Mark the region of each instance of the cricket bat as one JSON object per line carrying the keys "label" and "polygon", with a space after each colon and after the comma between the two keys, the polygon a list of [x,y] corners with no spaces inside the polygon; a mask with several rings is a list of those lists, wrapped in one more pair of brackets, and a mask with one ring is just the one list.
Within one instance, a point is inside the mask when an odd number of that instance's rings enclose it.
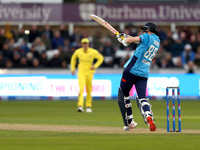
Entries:
{"label": "cricket bat", "polygon": [[[117,35],[119,35],[119,32],[115,29],[108,23],[100,17],[93,14],[89,16],[91,17],[91,18],[100,24],[113,33]],[[124,37],[120,37],[123,39],[124,39]]]}

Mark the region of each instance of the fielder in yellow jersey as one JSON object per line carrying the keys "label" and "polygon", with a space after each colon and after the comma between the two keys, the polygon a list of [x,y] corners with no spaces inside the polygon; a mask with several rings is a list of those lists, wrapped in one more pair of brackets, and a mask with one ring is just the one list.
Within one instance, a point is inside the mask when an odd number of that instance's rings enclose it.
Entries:
{"label": "fielder in yellow jersey", "polygon": [[[92,112],[92,108],[91,110],[92,104],[92,98],[91,94],[92,90],[92,86],[93,74],[95,73],[95,69],[97,69],[102,63],[104,58],[103,57],[98,51],[94,49],[89,47],[89,41],[87,38],[83,38],[81,41],[81,43],[82,47],[76,50],[72,56],[71,61],[71,71],[72,75],[75,75],[75,72],[77,59],[79,60],[78,63],[78,79],[80,91],[77,104],[78,106],[78,112],[83,112],[84,102],[84,98],[83,94],[85,85],[86,85],[86,90],[87,94],[86,99],[86,112]],[[94,59],[97,59],[96,63],[94,65]]]}

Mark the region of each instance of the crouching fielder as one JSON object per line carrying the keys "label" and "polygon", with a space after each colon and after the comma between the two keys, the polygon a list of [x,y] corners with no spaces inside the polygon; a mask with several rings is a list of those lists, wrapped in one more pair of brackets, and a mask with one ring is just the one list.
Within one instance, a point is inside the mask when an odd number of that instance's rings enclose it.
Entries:
{"label": "crouching fielder", "polygon": [[149,69],[152,60],[159,48],[160,44],[160,40],[158,36],[158,31],[157,27],[154,23],[150,22],[149,22],[144,25],[146,26],[141,28],[143,32],[144,33],[139,36],[134,37],[127,35],[123,33],[117,35],[117,40],[125,46],[127,46],[131,43],[135,43],[138,44],[136,49],[133,55],[127,62],[124,66],[124,69],[118,93],[118,102],[119,106],[122,116],[125,127],[124,128],[125,131],[132,129],[137,126],[137,123],[134,121],[132,111],[131,103],[129,97],[129,93],[133,85],[135,85],[137,93],[137,105],[144,119],[145,123],[147,123],[151,132],[156,130],[156,126],[154,122],[153,113],[151,109],[151,104],[150,106],[149,101],[146,96],[146,90],[149,71]]}

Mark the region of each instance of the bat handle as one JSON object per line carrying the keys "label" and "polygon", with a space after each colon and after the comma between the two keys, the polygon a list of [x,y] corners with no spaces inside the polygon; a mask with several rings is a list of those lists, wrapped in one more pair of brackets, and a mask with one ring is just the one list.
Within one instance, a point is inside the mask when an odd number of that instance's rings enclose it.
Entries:
{"label": "bat handle", "polygon": [[[125,38],[123,36],[119,36],[123,39]],[[117,32],[116,35],[119,35],[119,32]]]}

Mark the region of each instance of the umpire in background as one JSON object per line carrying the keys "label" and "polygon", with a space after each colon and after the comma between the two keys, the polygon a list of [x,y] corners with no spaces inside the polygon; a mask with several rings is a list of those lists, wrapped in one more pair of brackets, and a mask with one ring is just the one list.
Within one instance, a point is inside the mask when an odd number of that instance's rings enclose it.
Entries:
{"label": "umpire in background", "polygon": [[[78,74],[77,72],[79,85],[80,90],[77,103],[78,107],[77,111],[79,112],[83,112],[84,110],[84,96],[83,94],[84,90],[84,86],[86,86],[87,95],[86,98],[86,112],[92,112],[92,108],[91,110],[92,104],[92,94],[91,96],[92,88],[92,82],[95,71],[102,63],[104,59],[102,55],[95,49],[89,47],[89,42],[88,38],[83,38],[81,41],[81,43],[82,47],[76,50],[72,56],[71,61],[71,71],[72,75],[75,75],[75,71],[77,60],[78,58]],[[97,60],[95,64],[94,62],[95,58]]]}

